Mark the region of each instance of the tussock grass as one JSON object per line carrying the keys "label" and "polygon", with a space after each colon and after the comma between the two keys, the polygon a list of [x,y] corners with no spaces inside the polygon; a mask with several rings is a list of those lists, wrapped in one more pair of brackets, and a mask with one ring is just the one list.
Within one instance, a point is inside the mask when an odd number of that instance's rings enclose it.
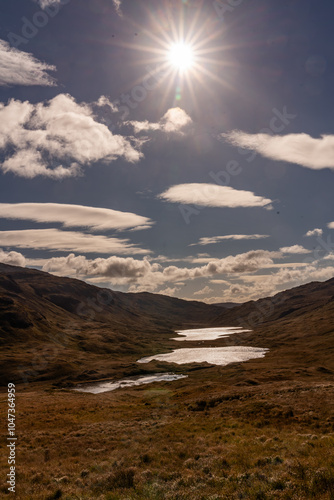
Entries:
{"label": "tussock grass", "polygon": [[[203,393],[201,384],[202,376],[199,372],[197,377],[185,382],[117,391],[100,395],[93,395],[37,388],[18,391],[17,427],[19,440],[17,485],[20,498],[41,500],[61,498],[69,500],[80,499],[169,500],[190,499],[194,500],[221,499],[310,499],[334,500],[334,384],[292,385],[272,384],[221,390],[218,383]],[[7,468],[4,457],[1,462],[3,478]],[[0,492],[5,496],[5,486]]]}

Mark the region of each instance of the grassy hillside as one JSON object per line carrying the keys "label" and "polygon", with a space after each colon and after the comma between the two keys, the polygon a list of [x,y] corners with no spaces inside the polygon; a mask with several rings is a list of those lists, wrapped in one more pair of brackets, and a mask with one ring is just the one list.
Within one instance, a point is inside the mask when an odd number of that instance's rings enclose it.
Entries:
{"label": "grassy hillside", "polygon": [[145,293],[131,294],[116,292],[89,285],[79,280],[58,277],[35,270],[0,264],[0,343],[2,347],[0,357],[0,379],[4,384],[8,381],[59,380],[73,379],[89,377],[93,378],[107,376],[115,372],[139,370],[135,363],[137,358],[163,346],[176,328],[189,327],[210,324],[222,309],[199,302],[190,302],[166,296]]}
{"label": "grassy hillside", "polygon": [[[25,384],[18,376],[17,395],[17,424],[19,443],[18,491],[20,498],[39,500],[62,498],[69,500],[98,498],[108,500],[209,500],[334,499],[334,320],[333,279],[323,283],[313,283],[284,292],[272,298],[247,303],[228,310],[147,294],[112,294],[113,302],[104,306],[93,315],[94,307],[90,301],[84,308],[87,314],[83,316],[74,301],[93,300],[100,290],[78,281],[58,278],[33,271],[6,267],[2,277],[1,312],[2,335],[10,344],[3,352],[3,380],[14,373],[19,363],[24,363]],[[205,364],[177,365],[155,362],[138,366],[135,362],[139,354],[147,355],[182,346],[178,342],[168,341],[173,327],[196,325],[245,325],[253,331],[204,344],[214,346],[237,344],[270,348],[264,358],[222,367]],[[188,378],[168,383],[159,383],[94,395],[69,391],[69,384],[82,380],[121,377],[147,371],[166,371],[184,372]],[[1,477],[7,473],[7,458],[1,454]],[[16,311],[23,313],[19,320],[32,323],[15,325]],[[204,347],[203,343],[187,342],[187,347]],[[5,419],[6,407],[1,405],[1,418]],[[53,328],[59,333],[59,338],[53,337]],[[4,484],[0,490],[5,496],[6,488]]]}

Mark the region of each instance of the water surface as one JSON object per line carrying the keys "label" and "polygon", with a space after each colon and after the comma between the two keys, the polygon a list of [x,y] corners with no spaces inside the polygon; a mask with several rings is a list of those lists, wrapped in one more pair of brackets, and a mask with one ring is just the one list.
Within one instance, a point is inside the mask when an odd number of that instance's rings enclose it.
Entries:
{"label": "water surface", "polygon": [[247,330],[240,327],[214,327],[216,328],[211,328],[193,329],[176,331],[177,334],[182,335],[182,337],[175,337],[170,340],[183,341],[196,341],[215,340],[219,338],[223,338],[238,333],[251,332],[251,330]]}
{"label": "water surface", "polygon": [[172,381],[188,377],[185,375],[176,374],[172,373],[157,373],[155,374],[151,374],[138,377],[130,377],[122,380],[114,381],[102,381],[83,385],[81,384],[74,388],[75,391],[96,394],[115,390],[119,388],[125,388],[147,384],[155,382]]}
{"label": "water surface", "polygon": [[142,358],[138,360],[138,363],[148,363],[153,360],[162,361],[179,364],[194,363],[201,363],[206,362],[211,364],[224,366],[234,362],[243,362],[252,359],[265,357],[264,356],[269,349],[239,346],[229,346],[227,347],[203,348],[191,348],[177,349],[171,352],[163,354],[159,354]]}
{"label": "water surface", "polygon": [[[178,364],[197,363],[201,363],[206,362],[210,364],[224,366],[234,362],[241,362],[264,357],[268,349],[242,346],[215,347],[185,348],[176,349],[171,352],[144,357],[138,360],[138,363],[148,363],[154,360]],[[121,388],[125,388],[158,382],[169,382],[188,377],[186,375],[171,373],[154,373],[136,377],[131,377],[116,381],[102,381],[86,384],[80,384],[74,388],[74,391],[97,394],[115,390]],[[207,328],[183,330],[175,332],[182,336],[171,339],[179,341],[209,341],[230,336],[236,333],[252,332],[250,330],[246,330],[241,327],[216,327],[214,328]]]}

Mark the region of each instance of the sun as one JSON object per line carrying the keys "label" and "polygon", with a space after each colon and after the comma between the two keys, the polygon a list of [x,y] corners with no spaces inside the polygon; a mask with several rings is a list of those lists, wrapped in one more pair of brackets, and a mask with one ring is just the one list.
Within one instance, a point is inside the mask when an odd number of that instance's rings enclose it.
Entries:
{"label": "sun", "polygon": [[[222,43],[222,37],[225,36],[224,26],[213,15],[203,18],[203,8],[191,9],[188,0],[183,0],[180,8],[174,8],[174,4],[181,4],[181,0],[175,0],[172,7],[166,6],[153,11],[145,6],[147,17],[146,24],[142,26],[133,20],[134,31],[137,36],[135,42],[122,40],[115,42],[124,49],[129,49],[137,52],[138,57],[133,58],[133,63],[142,67],[142,71],[136,71],[136,77],[133,81],[128,83],[128,87],[135,89],[145,81],[145,89],[153,89],[156,84],[161,88],[160,92],[159,107],[162,111],[173,102],[173,106],[184,106],[188,103],[199,111],[198,104],[198,92],[212,96],[212,82],[217,82],[223,87],[227,87],[233,91],[234,89],[229,82],[230,70],[234,63],[229,60],[232,46]],[[158,4],[172,4],[171,0],[165,1]]]}
{"label": "sun", "polygon": [[168,51],[168,60],[171,65],[176,69],[182,72],[191,68],[194,64],[195,60],[194,51],[191,45],[183,42],[178,42],[180,43],[175,43],[171,45]]}

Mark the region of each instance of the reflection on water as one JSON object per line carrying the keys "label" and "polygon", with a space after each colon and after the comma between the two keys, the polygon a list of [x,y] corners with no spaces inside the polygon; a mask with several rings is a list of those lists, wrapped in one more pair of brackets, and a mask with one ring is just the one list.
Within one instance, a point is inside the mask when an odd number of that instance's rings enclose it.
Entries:
{"label": "reflection on water", "polygon": [[[240,346],[227,346],[229,347],[187,348],[177,349],[172,352],[145,357],[138,360],[138,363],[148,363],[153,360],[179,364],[196,363],[202,363],[206,362],[210,364],[224,366],[234,362],[241,362],[264,357],[268,349]],[[76,391],[97,394],[121,388],[126,388],[156,382],[172,381],[188,377],[187,376],[173,373],[156,373],[137,377],[130,377],[122,380],[114,381],[103,381],[87,384],[80,384],[73,389]],[[250,332],[252,330],[246,330],[241,327],[218,327],[214,328],[197,329],[177,331],[182,337],[173,338],[172,340],[183,341],[199,341],[214,340],[232,335],[236,333]]]}
{"label": "reflection on water", "polygon": [[181,379],[188,377],[185,375],[180,375],[172,373],[158,373],[154,374],[151,374],[135,378],[129,378],[117,381],[109,381],[97,382],[85,385],[79,385],[75,388],[73,390],[80,392],[85,392],[95,394],[111,391],[120,388],[124,388],[157,382],[170,381]]}
{"label": "reflection on water", "polygon": [[249,332],[252,330],[247,330],[240,327],[219,327],[215,328],[195,329],[175,331],[183,337],[172,338],[171,340],[182,341],[197,341],[214,340],[232,335],[235,333],[240,333]]}
{"label": "reflection on water", "polygon": [[145,357],[138,360],[138,363],[147,363],[154,360],[180,364],[193,363],[199,363],[206,362],[211,364],[224,366],[233,362],[243,362],[251,359],[264,357],[264,356],[269,349],[238,346],[231,346],[227,347],[205,348],[192,348],[178,349],[169,353]]}

